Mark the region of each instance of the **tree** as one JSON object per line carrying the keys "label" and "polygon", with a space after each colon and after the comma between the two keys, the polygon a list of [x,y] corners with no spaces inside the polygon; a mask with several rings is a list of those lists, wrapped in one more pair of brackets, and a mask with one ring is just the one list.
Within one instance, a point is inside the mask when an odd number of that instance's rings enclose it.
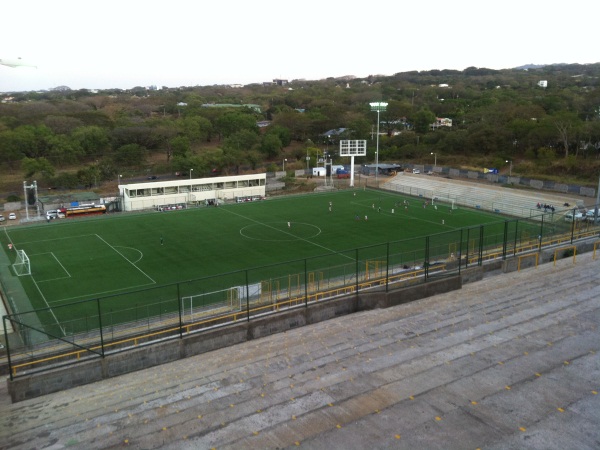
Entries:
{"label": "tree", "polygon": [[169,141],[169,145],[173,156],[186,157],[189,153],[191,149],[190,140],[185,136],[176,136]]}
{"label": "tree", "polygon": [[111,138],[113,148],[118,148],[124,145],[134,143],[144,147],[152,149],[157,147],[158,143],[155,139],[155,136],[151,127],[144,125],[140,126],[136,125],[137,126],[123,126],[112,129]]}
{"label": "tree", "polygon": [[256,146],[260,139],[258,135],[252,131],[248,130],[240,130],[232,135],[224,141],[224,146],[229,147],[235,147],[241,150],[247,151],[251,149]]}
{"label": "tree", "polygon": [[246,159],[248,152],[256,146],[259,140],[259,138],[257,134],[249,130],[241,130],[226,138],[222,147],[222,154],[221,167],[233,167],[235,173],[239,173],[240,166]]}
{"label": "tree", "polygon": [[76,141],[86,156],[97,158],[103,155],[106,151],[110,149],[110,141],[106,130],[98,126],[86,126],[75,129],[71,135],[74,141]]}
{"label": "tree", "polygon": [[26,177],[31,177],[38,173],[42,174],[46,178],[54,176],[55,170],[51,163],[47,159],[43,157],[35,159],[26,157],[21,160],[21,167]]}
{"label": "tree", "polygon": [[293,110],[288,110],[273,115],[273,126],[280,126],[290,131],[290,138],[300,141],[305,141],[310,132],[310,119],[306,114]]}
{"label": "tree", "polygon": [[79,182],[88,188],[88,189],[92,187],[97,185],[97,183],[100,179],[100,171],[97,165],[93,165],[84,168],[77,171],[77,175]]}
{"label": "tree", "polygon": [[47,153],[49,157],[51,157],[56,164],[72,164],[78,162],[83,155],[84,152],[78,142],[74,140],[69,136],[60,134],[62,135],[55,135],[48,138],[48,149]]}
{"label": "tree", "polygon": [[436,119],[436,115],[428,109],[422,109],[413,115],[412,120],[414,128],[417,133],[424,134],[428,132],[432,123],[434,123]]}
{"label": "tree", "polygon": [[562,146],[565,158],[569,158],[569,146],[577,134],[581,125],[579,120],[576,115],[576,114],[568,112],[563,112],[553,116],[552,121],[558,132],[558,139]]}
{"label": "tree", "polygon": [[278,136],[274,134],[265,135],[262,140],[260,147],[261,152],[263,152],[266,156],[266,157],[271,159],[280,155],[282,148],[282,144]]}
{"label": "tree", "polygon": [[194,116],[190,117],[186,117],[183,119],[183,123],[182,127],[185,134],[191,142],[195,142],[208,141],[210,137],[213,128],[211,122],[205,118],[198,116]]}
{"label": "tree", "polygon": [[273,134],[277,136],[281,142],[283,147],[289,146],[291,142],[291,133],[289,129],[282,126],[276,125],[271,127],[267,130],[266,134]]}
{"label": "tree", "polygon": [[138,166],[142,164],[145,160],[147,152],[147,149],[137,144],[128,144],[122,146],[117,149],[114,159],[116,164],[120,166]]}
{"label": "tree", "polygon": [[33,158],[45,156],[47,148],[47,140],[53,134],[46,126],[36,126],[26,125],[17,127],[14,131],[8,131],[2,134],[2,147],[6,146],[6,153],[14,158],[20,159],[24,156]]}
{"label": "tree", "polygon": [[250,130],[258,133],[258,128],[256,124],[256,119],[254,115],[237,111],[230,111],[217,118],[215,122],[215,128],[222,138],[228,137],[238,131],[245,130]]}
{"label": "tree", "polygon": [[66,116],[50,115],[52,116],[47,116],[44,120],[44,124],[54,132],[52,133],[61,134],[66,134],[70,133],[78,127],[82,127],[83,123],[80,119]]}

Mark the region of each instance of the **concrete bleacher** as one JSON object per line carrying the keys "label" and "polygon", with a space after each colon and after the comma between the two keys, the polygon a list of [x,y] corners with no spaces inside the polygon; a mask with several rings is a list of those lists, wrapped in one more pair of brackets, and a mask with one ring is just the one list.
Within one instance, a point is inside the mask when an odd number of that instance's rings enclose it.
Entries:
{"label": "concrete bleacher", "polygon": [[433,198],[448,202],[454,200],[455,204],[518,217],[536,217],[541,218],[543,211],[536,208],[538,203],[552,205],[559,211],[565,211],[564,203],[568,203],[573,206],[581,204],[581,200],[572,196],[555,193],[525,191],[494,185],[442,178],[435,176],[419,175],[407,173],[400,173],[381,186],[390,190],[431,200]]}
{"label": "concrete bleacher", "polygon": [[473,448],[506,449],[598,449],[600,439],[600,262],[592,252],[508,274],[489,273],[482,281],[466,284],[461,289],[391,308],[358,313],[276,334],[145,370],[13,404],[9,402],[5,386],[0,387],[0,447],[14,449],[46,448],[227,449],[254,448],[346,448],[458,449]]}

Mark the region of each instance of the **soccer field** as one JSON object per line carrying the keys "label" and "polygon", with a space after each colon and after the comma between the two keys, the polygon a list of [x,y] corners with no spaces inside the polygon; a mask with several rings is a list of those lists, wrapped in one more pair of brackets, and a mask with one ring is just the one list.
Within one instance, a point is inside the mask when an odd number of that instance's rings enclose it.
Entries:
{"label": "soccer field", "polygon": [[[423,258],[424,245],[421,237],[432,236],[431,242],[437,242],[433,256],[445,259],[452,251],[452,239],[447,237],[450,232],[486,223],[486,240],[502,241],[505,218],[496,214],[466,209],[451,209],[449,205],[427,204],[422,200],[379,191],[356,190],[275,198],[263,201],[170,211],[98,216],[87,218],[54,220],[33,225],[5,228],[0,240],[12,263],[16,249],[24,250],[30,259],[31,275],[18,277],[28,298],[15,304],[18,312],[45,308],[47,317],[40,320],[45,324],[52,322],[65,323],[94,313],[95,303],[85,300],[102,299],[104,307],[115,311],[110,321],[119,322],[135,319],[142,304],[148,315],[166,312],[164,305],[152,310],[159,302],[174,301],[169,308],[176,309],[180,298],[227,290],[232,287],[285,277],[291,279],[308,270],[312,273],[334,270],[334,276],[342,276],[349,271],[344,265],[355,265],[356,255],[363,261],[380,261],[385,258],[386,244],[393,241],[396,263],[411,265]],[[536,225],[531,223],[531,234],[537,233]],[[13,245],[13,251],[7,250],[9,243]]]}

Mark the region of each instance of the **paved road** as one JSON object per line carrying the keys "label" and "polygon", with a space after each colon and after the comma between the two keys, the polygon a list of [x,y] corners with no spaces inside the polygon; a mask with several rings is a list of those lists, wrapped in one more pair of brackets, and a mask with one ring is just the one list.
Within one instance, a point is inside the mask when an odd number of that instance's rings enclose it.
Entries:
{"label": "paved road", "polygon": [[491,276],[455,292],[388,309],[358,313],[112,379],[11,405],[4,386],[0,389],[0,448],[21,449],[43,448],[230,449],[250,448],[369,449],[599,449],[600,441],[600,258],[593,261],[591,253],[558,262],[509,274]]}

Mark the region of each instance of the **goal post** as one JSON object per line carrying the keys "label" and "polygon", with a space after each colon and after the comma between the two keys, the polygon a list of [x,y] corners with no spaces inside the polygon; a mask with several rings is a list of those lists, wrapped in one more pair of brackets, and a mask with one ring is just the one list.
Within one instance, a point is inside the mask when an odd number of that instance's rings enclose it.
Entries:
{"label": "goal post", "polygon": [[454,210],[458,209],[458,208],[454,199],[440,198],[433,196],[432,199],[432,205],[436,205],[440,207],[446,207],[450,210]]}
{"label": "goal post", "polygon": [[30,261],[24,250],[17,250],[16,256],[17,254],[16,260],[12,267],[16,275],[19,276],[31,275]]}

